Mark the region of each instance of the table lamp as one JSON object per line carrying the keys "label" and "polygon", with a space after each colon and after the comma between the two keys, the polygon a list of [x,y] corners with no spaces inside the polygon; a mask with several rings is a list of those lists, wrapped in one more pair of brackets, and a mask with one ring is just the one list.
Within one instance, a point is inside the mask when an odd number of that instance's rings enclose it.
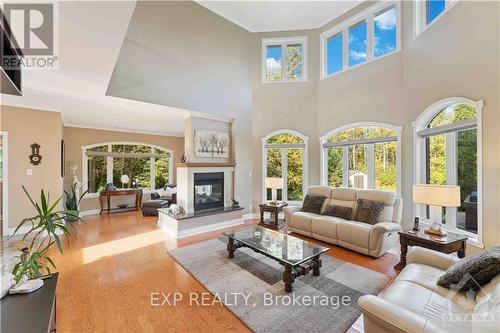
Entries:
{"label": "table lamp", "polygon": [[265,186],[266,188],[270,188],[272,191],[272,199],[271,203],[273,204],[277,204],[277,190],[279,189],[283,189],[283,178],[273,177],[267,177],[265,180]]}
{"label": "table lamp", "polygon": [[120,180],[122,183],[122,188],[125,188],[125,184],[128,184],[129,182],[129,177],[126,175],[122,175],[120,179]]}
{"label": "table lamp", "polygon": [[430,205],[430,211],[431,229],[435,231],[441,231],[442,223],[442,207],[458,207],[461,205],[460,194],[460,187],[455,185],[439,185],[417,184],[413,186],[413,202],[417,204]]}

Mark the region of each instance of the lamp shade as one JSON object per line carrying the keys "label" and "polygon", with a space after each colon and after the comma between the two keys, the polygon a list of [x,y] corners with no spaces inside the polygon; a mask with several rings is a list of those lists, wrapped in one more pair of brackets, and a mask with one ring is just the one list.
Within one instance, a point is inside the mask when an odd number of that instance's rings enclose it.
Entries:
{"label": "lamp shade", "polygon": [[124,184],[129,182],[129,177],[126,175],[122,175],[120,179],[120,181]]}
{"label": "lamp shade", "polygon": [[450,185],[435,185],[421,184],[413,185],[413,202],[417,204],[421,204],[433,206],[448,207],[458,207],[461,205],[460,190],[460,186]]}
{"label": "lamp shade", "polygon": [[283,189],[283,178],[271,177],[269,177],[265,179],[265,186],[266,188],[275,189]]}

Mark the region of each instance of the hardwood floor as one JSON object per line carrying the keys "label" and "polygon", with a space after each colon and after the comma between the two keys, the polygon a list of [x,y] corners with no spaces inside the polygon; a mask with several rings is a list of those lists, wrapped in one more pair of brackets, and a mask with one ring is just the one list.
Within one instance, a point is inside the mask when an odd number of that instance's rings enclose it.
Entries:
{"label": "hardwood floor", "polygon": [[[222,305],[218,304],[211,306],[196,305],[190,306],[188,301],[181,302],[175,306],[150,306],[151,293],[181,292],[186,298],[191,293],[204,293],[208,291],[173,259],[167,252],[168,250],[221,236],[221,231],[212,232],[176,241],[167,237],[156,225],[156,217],[142,217],[140,211],[107,215],[85,217],[86,222],[77,222],[75,226],[76,239],[72,239],[70,247],[66,246],[63,255],[58,254],[55,250],[51,253],[60,272],[57,293],[57,324],[59,332],[216,332],[232,331],[245,332],[250,331],[232,312]],[[398,257],[388,253],[378,260],[327,244],[331,249],[327,254],[341,259],[394,277],[398,273],[392,268],[398,261]]]}

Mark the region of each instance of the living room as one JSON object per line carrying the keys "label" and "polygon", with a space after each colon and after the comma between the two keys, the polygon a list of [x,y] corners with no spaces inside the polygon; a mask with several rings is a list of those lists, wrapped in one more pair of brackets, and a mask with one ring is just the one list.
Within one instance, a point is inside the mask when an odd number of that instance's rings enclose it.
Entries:
{"label": "living room", "polygon": [[[53,1],[45,7],[13,1],[2,5],[3,50],[2,54],[1,135],[2,297],[2,321],[2,331],[29,331],[15,310],[36,301],[49,311],[32,322],[36,330],[87,331],[280,331],[399,332],[446,331],[491,332],[500,329],[500,263],[499,178],[500,36],[500,3],[496,1],[432,1],[111,1],[107,2]],[[32,31],[38,42],[50,47],[50,54],[33,47],[22,34],[19,12],[28,9],[42,15],[52,28]],[[288,298],[311,299],[310,304],[286,304]],[[30,260],[51,271],[29,269]],[[469,287],[475,295],[466,298]]]}

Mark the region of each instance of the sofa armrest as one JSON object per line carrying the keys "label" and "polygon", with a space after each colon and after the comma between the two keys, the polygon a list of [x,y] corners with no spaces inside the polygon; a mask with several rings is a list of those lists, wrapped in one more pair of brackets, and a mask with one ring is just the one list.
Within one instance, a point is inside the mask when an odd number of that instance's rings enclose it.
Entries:
{"label": "sofa armrest", "polygon": [[287,206],[283,208],[285,219],[285,221],[289,222],[289,219],[292,214],[301,210],[302,207],[300,206]]}
{"label": "sofa armrest", "polygon": [[401,227],[398,223],[390,222],[381,222],[379,223],[375,224],[374,223],[372,231],[380,233],[391,232],[395,232],[400,230],[402,228]]}
{"label": "sofa armrest", "polygon": [[408,252],[406,256],[406,261],[407,265],[411,263],[417,263],[426,265],[434,267],[443,270],[447,270],[451,265],[460,260],[453,256],[436,251],[431,250],[426,248],[416,246],[411,248]]}
{"label": "sofa armrest", "polygon": [[388,332],[396,332],[400,331],[405,332],[438,332],[442,330],[426,318],[395,304],[389,302],[379,297],[371,295],[366,295],[358,298],[358,303],[363,313],[365,322],[364,329],[367,333],[383,331]]}

